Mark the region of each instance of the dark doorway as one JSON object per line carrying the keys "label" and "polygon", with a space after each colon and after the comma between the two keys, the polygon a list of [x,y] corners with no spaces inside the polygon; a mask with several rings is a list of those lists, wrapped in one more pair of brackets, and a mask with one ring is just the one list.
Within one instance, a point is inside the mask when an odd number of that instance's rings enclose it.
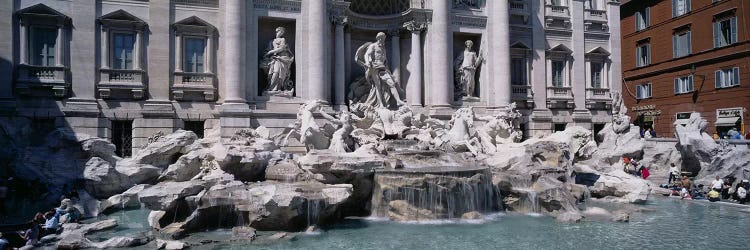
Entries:
{"label": "dark doorway", "polygon": [[203,138],[204,136],[204,121],[184,121],[184,130],[191,131],[195,133],[198,137],[199,138]]}
{"label": "dark doorway", "polygon": [[595,141],[598,143],[596,144],[600,143],[602,138],[598,138],[600,137],[596,135],[600,134],[598,133],[604,129],[605,124],[600,123],[597,123],[593,124],[593,129]]}
{"label": "dark doorway", "polygon": [[121,157],[130,157],[132,154],[132,129],[133,120],[117,120],[112,122],[112,137],[111,141],[116,147],[116,154]]}
{"label": "dark doorway", "polygon": [[552,132],[555,132],[564,131],[566,127],[566,124],[564,123],[557,123],[555,124],[554,125],[554,131]]}

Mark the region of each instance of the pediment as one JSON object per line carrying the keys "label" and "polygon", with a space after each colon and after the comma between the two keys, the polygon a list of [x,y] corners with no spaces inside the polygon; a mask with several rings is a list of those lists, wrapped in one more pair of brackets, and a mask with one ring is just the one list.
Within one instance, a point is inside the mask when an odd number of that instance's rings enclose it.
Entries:
{"label": "pediment", "polygon": [[60,21],[66,21],[70,19],[68,16],[44,4],[40,3],[20,10],[15,12],[22,17],[45,18],[54,18]]}
{"label": "pediment", "polygon": [[586,54],[591,55],[606,55],[606,56],[610,55],[610,52],[605,49],[601,47],[597,47],[587,52]]}

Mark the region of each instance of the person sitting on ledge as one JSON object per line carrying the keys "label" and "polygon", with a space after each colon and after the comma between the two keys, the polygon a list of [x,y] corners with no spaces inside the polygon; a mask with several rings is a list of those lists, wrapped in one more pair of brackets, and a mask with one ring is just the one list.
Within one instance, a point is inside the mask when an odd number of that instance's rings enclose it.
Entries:
{"label": "person sitting on ledge", "polygon": [[720,194],[717,189],[711,189],[711,191],[709,191],[707,195],[710,202],[713,202],[720,201]]}

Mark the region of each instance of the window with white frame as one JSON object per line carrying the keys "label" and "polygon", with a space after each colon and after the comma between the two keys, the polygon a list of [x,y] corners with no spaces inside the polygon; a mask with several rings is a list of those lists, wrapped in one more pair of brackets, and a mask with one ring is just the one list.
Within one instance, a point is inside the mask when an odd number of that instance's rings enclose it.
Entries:
{"label": "window with white frame", "polygon": [[124,33],[118,32],[112,34],[112,69],[133,69],[134,54],[135,42],[135,33]]}
{"label": "window with white frame", "polygon": [[715,71],[715,88],[726,88],[730,87],[739,86],[739,67],[734,67],[732,68],[722,69]]}
{"label": "window with white frame", "polygon": [[714,49],[715,48],[726,46],[737,42],[737,18],[735,17],[720,19],[714,22],[713,25]]}
{"label": "window with white frame", "polygon": [[590,76],[591,88],[602,88],[602,74],[604,69],[603,64],[604,63],[598,62],[591,62],[590,65],[591,70],[590,72]]}
{"label": "window with white frame", "polygon": [[556,60],[552,61],[552,86],[555,87],[564,87],[565,85],[565,61],[561,61]]}
{"label": "window with white frame", "polygon": [[652,84],[650,83],[644,83],[642,84],[636,85],[636,98],[639,99],[644,99],[651,98],[652,96]]}
{"label": "window with white frame", "polygon": [[676,58],[687,56],[691,53],[691,30],[684,30],[677,32],[673,35],[673,57]]}
{"label": "window with white frame", "polygon": [[185,49],[184,54],[184,72],[203,73],[204,71],[204,57],[206,45],[206,38],[189,37],[184,38],[184,45]]}
{"label": "window with white frame", "polygon": [[511,59],[511,81],[512,85],[516,85],[523,86],[528,85],[527,58],[519,58],[515,57]]}
{"label": "window with white frame", "polygon": [[637,46],[636,51],[636,66],[641,67],[649,65],[651,62],[650,52],[651,52],[650,48],[650,43],[642,43]]}
{"label": "window with white frame", "polygon": [[691,11],[691,0],[672,0],[672,11],[673,15],[671,16],[675,17],[683,15]]}
{"label": "window with white frame", "polygon": [[642,10],[636,12],[635,15],[636,31],[638,31],[642,30],[646,28],[650,25],[650,7],[646,7]]}
{"label": "window with white frame", "polygon": [[31,29],[31,65],[52,67],[56,65],[55,56],[56,58],[56,47],[58,33],[57,29],[42,27],[35,27]]}
{"label": "window with white frame", "polygon": [[687,76],[679,77],[674,79],[674,93],[676,94],[680,94],[689,93],[694,91],[693,80],[693,75],[689,75]]}

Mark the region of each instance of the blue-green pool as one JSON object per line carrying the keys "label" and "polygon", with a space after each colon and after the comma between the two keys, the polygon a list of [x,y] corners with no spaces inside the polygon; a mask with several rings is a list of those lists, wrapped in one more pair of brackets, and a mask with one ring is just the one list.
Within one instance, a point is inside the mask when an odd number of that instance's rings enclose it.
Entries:
{"label": "blue-green pool", "polygon": [[[633,213],[629,223],[598,222],[558,223],[552,217],[515,214],[497,214],[484,221],[461,221],[420,224],[400,223],[382,220],[364,219],[350,219],[331,228],[323,229],[318,233],[297,235],[293,240],[279,241],[272,243],[241,243],[223,242],[196,247],[200,249],[750,249],[750,213],[743,212],[741,208],[699,201],[685,201],[670,199],[658,199],[641,207],[651,211]],[[228,231],[218,231],[190,237],[209,237],[220,241],[229,237]]]}

